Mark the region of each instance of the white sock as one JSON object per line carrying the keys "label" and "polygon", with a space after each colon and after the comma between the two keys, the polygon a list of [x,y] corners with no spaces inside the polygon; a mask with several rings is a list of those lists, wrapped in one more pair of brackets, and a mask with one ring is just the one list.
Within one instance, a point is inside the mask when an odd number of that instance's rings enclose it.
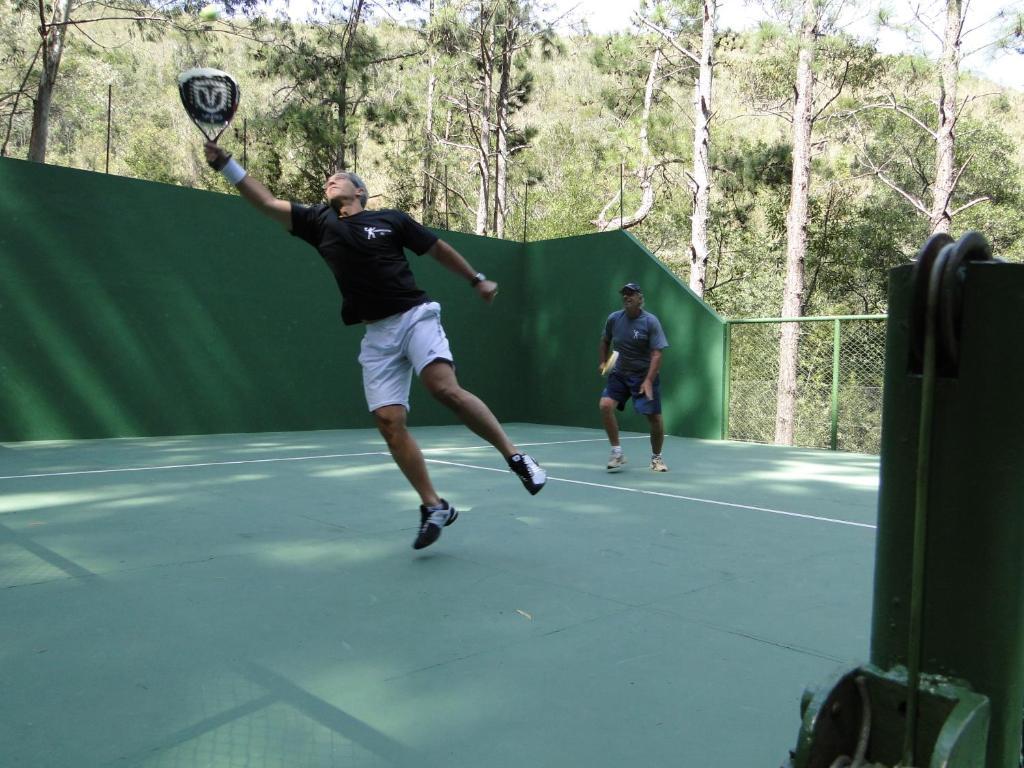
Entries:
{"label": "white sock", "polygon": [[621,446],[617,445],[611,447],[611,449],[613,454],[614,454],[618,455],[623,453]]}

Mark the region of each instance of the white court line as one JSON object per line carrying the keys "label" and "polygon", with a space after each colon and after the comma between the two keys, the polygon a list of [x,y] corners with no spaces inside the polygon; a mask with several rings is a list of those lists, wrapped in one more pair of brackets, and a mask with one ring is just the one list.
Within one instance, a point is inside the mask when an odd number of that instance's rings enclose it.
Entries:
{"label": "white court line", "polygon": [[[0,476],[0,480],[8,480],[132,472],[137,472],[267,463],[363,457],[371,456],[390,457],[387,451],[373,451],[369,452],[239,460],[144,467],[130,467]],[[549,476],[549,480],[604,489],[689,501],[698,503],[742,509],[874,530],[878,526],[838,519],[742,504],[654,491]],[[471,469],[507,473],[511,470],[427,458],[427,462]],[[606,438],[599,438],[522,444],[523,447],[569,444],[589,442],[604,442]],[[470,450],[490,445],[467,447],[455,447],[424,449],[423,453]],[[624,439],[646,439],[646,436],[624,437]]]}
{"label": "white court line", "polygon": [[[388,451],[371,451],[356,453],[319,455],[240,460],[141,467],[128,467],[28,474],[20,475],[0,476],[0,480],[7,480],[129,472],[137,472],[252,464],[361,457],[368,456],[382,456],[391,457]],[[579,439],[578,440],[525,443],[521,444],[524,448],[543,445],[557,445],[590,442],[603,442],[606,438]],[[480,445],[421,449],[423,453],[474,450],[482,448],[493,449],[488,443]],[[623,437],[623,439],[646,439],[645,436]]]}
{"label": "white court line", "polygon": [[[593,442],[608,442],[606,437],[593,438],[559,441],[523,443],[516,444],[520,447],[531,447],[551,445],[563,445]],[[646,440],[650,437],[646,435],[638,435],[634,436],[622,436],[620,440]],[[461,448],[457,449],[437,448],[435,449],[424,449],[425,453],[429,451],[465,450]],[[477,446],[473,446],[469,449],[484,448],[491,448],[490,444],[485,444]]]}
{"label": "white court line", "polygon": [[344,458],[370,456],[391,456],[387,451],[377,451],[371,452],[293,457],[285,457],[227,461],[144,467],[130,467],[31,474],[4,476],[0,476],[0,480],[6,480],[99,474],[152,471],[234,465],[311,460],[334,458]]}
{"label": "white court line", "polygon": [[[861,523],[838,519],[742,504],[662,492],[645,490],[613,485],[555,477],[549,475],[548,480],[644,495],[649,495],[712,505],[743,509],[791,517],[806,519],[874,530],[878,527],[872,524]],[[427,463],[442,464],[466,468],[499,472],[511,472],[506,470],[427,458]]]}

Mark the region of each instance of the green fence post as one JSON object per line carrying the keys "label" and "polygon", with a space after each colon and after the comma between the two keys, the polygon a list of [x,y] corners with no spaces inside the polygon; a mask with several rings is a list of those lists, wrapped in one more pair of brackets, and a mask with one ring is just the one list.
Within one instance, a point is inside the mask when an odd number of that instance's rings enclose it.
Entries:
{"label": "green fence post", "polygon": [[[726,386],[723,420],[723,439],[730,437],[732,421],[738,425],[734,440],[762,439],[758,427],[763,425],[767,412],[751,413],[751,406],[746,397],[749,391],[751,371],[742,358],[751,353],[750,345],[744,343],[742,353],[737,359],[737,379],[738,395],[736,420],[732,418],[731,405],[732,366],[731,361],[731,335],[733,326],[758,325],[777,326],[784,322],[805,323],[829,323],[833,326],[832,374],[828,429],[830,437],[828,443],[832,450],[839,450],[838,428],[841,410],[848,430],[844,448],[877,454],[877,445],[866,448],[857,441],[866,439],[865,435],[858,435],[858,427],[869,427],[880,422],[880,417],[869,424],[858,418],[857,410],[841,403],[840,396],[850,397],[851,390],[842,391],[842,323],[848,321],[885,321],[886,315],[862,315],[810,316],[799,318],[757,318],[724,320],[727,325],[725,370],[722,376]],[[814,413],[814,447],[823,447],[818,430],[825,425],[819,407]],[[850,353],[850,334],[846,333],[848,355]],[[865,388],[861,386],[853,390],[853,395]],[[823,358],[825,350],[823,343],[819,358]],[[802,345],[800,355],[804,355],[806,345]]]}
{"label": "green fence post", "polygon": [[834,323],[833,344],[833,361],[831,403],[831,421],[830,442],[831,450],[837,450],[838,444],[838,419],[839,397],[840,357],[840,347],[841,331],[840,320],[836,319]]}
{"label": "green fence post", "polygon": [[729,417],[731,382],[731,324],[728,320],[723,325],[724,340],[723,349],[723,391],[722,416],[721,439],[728,439],[729,423]]}

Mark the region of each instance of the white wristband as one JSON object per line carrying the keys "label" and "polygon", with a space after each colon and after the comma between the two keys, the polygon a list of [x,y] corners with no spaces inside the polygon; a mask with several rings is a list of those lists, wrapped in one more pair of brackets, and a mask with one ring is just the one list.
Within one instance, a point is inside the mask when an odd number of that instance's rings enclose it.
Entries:
{"label": "white wristband", "polygon": [[220,171],[224,178],[233,185],[238,185],[247,174],[246,170],[231,157],[227,163]]}

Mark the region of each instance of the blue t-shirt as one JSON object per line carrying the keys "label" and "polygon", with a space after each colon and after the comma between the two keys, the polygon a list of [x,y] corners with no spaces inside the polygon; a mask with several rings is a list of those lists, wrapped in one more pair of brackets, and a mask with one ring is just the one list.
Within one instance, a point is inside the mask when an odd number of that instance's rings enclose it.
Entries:
{"label": "blue t-shirt", "polygon": [[341,313],[343,322],[348,325],[377,320],[400,313],[430,300],[418,286],[404,252],[405,247],[419,255],[431,250],[438,237],[403,212],[388,209],[365,211],[341,219],[329,205],[306,206],[292,203],[291,233],[314,246],[332,271],[343,299]]}
{"label": "blue t-shirt", "polygon": [[634,319],[630,318],[624,309],[611,313],[607,319],[604,331],[605,342],[611,342],[614,348],[619,354],[614,370],[624,374],[645,374],[650,366],[651,351],[664,349],[669,346],[660,322],[656,316],[644,310]]}

